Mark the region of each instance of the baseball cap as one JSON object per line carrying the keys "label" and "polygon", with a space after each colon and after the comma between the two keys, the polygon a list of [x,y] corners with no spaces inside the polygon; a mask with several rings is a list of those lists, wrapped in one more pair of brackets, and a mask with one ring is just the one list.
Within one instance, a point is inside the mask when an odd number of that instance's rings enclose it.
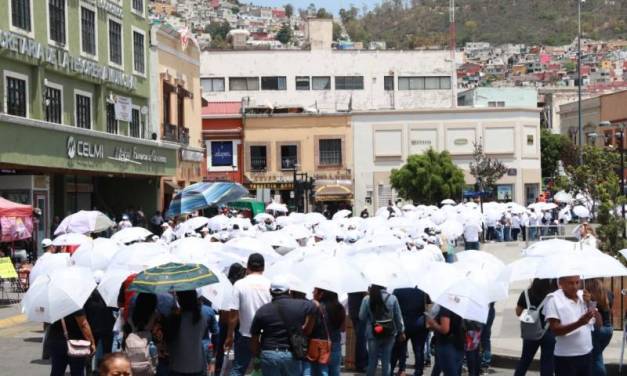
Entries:
{"label": "baseball cap", "polygon": [[281,277],[276,277],[271,283],[270,289],[272,294],[283,294],[289,292],[290,288],[289,287],[289,282],[288,284],[287,278]]}
{"label": "baseball cap", "polygon": [[48,238],[46,238],[41,241],[42,248],[48,248],[48,247],[52,246],[52,240]]}
{"label": "baseball cap", "polygon": [[259,268],[264,268],[265,264],[265,262],[264,258],[261,254],[257,253],[252,253],[249,257],[247,262],[247,266],[249,269],[252,268],[261,269]]}

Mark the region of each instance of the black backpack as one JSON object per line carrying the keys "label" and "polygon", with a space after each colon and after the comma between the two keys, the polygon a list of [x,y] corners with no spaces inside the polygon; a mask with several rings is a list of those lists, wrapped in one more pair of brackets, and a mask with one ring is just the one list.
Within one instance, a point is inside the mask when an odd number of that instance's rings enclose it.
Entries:
{"label": "black backpack", "polygon": [[374,338],[386,338],[390,337],[394,335],[395,327],[393,313],[389,311],[386,304],[391,295],[392,294],[388,294],[384,300],[384,311],[382,315],[378,317],[371,311],[373,319],[372,328]]}
{"label": "black backpack", "polygon": [[288,334],[288,341],[290,345],[290,350],[295,360],[305,360],[307,356],[308,350],[308,344],[309,340],[305,334],[300,326],[293,326],[286,324],[289,322],[285,319],[283,311],[280,306],[281,305],[276,302],[271,303],[275,306],[280,317],[282,322],[286,329]]}

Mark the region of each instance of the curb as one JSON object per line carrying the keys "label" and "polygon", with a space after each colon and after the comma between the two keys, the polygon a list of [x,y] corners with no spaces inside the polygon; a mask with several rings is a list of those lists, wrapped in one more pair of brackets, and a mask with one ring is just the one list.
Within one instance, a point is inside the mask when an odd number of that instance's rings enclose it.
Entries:
{"label": "curb", "polygon": [[[515,370],[516,367],[520,358],[506,355],[492,354],[491,366],[501,368]],[[619,375],[619,364],[615,363],[605,363],[607,375]],[[529,370],[539,372],[540,370],[540,362],[538,359],[534,359],[530,365]],[[624,368],[626,367],[624,364]]]}

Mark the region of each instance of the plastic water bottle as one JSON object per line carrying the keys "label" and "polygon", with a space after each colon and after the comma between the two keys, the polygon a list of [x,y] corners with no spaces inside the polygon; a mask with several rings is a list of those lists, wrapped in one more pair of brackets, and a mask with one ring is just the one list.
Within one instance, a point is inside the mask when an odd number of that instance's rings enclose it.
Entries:
{"label": "plastic water bottle", "polygon": [[151,358],[155,358],[158,357],[158,350],[156,346],[153,341],[150,341],[148,346],[149,354]]}

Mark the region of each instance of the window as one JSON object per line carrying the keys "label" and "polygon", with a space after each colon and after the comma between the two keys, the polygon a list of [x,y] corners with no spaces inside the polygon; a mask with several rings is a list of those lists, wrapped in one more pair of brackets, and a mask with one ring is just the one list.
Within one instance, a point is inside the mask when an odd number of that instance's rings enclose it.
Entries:
{"label": "window", "polygon": [[424,90],[425,86],[425,81],[424,77],[398,77],[398,90]]}
{"label": "window", "polygon": [[282,76],[272,76],[268,77],[261,77],[261,90],[286,90],[286,77]]}
{"label": "window", "polygon": [[132,9],[133,11],[142,15],[144,14],[144,7],[143,0],[132,0]]}
{"label": "window", "polygon": [[335,76],[335,90],[363,90],[364,84],[363,76]]}
{"label": "window", "polygon": [[312,89],[315,90],[330,90],[331,88],[331,78],[328,76],[317,76],[312,77]]}
{"label": "window", "polygon": [[84,6],[81,6],[81,28],[82,52],[91,55],[96,56],[97,52],[96,47],[96,22],[95,11]]}
{"label": "window", "polygon": [[310,78],[307,76],[297,76],[296,79],[296,90],[310,90]]}
{"label": "window", "polygon": [[17,116],[26,117],[27,115],[27,86],[28,86],[26,77],[23,78],[15,76],[9,76],[7,75],[5,79],[6,83],[6,110],[8,114]]}
{"label": "window", "polygon": [[133,108],[131,112],[131,121],[129,125],[130,131],[130,136],[133,137],[137,138],[141,138],[141,126],[140,113],[139,109],[135,108]]}
{"label": "window", "polygon": [[109,19],[108,23],[109,29],[109,60],[110,62],[120,66],[122,65],[122,56],[123,52],[122,43],[122,24],[112,19]]}
{"label": "window", "polygon": [[503,101],[488,101],[488,107],[505,107],[505,102]]}
{"label": "window", "polygon": [[106,131],[109,133],[113,134],[117,134],[118,132],[118,122],[115,117],[115,105],[112,103],[107,103],[106,106],[106,123],[107,127]]}
{"label": "window", "polygon": [[298,163],[297,150],[297,145],[280,145],[281,165],[281,169],[294,169]]}
{"label": "window", "polygon": [[319,141],[319,165],[324,166],[342,166],[342,144],[341,139],[323,139]]}
{"label": "window", "polygon": [[439,77],[440,83],[440,89],[451,89],[451,78],[449,77]]}
{"label": "window", "polygon": [[204,92],[224,92],[225,90],[225,79],[221,77],[217,78],[201,78],[201,84],[203,93]]}
{"label": "window", "polygon": [[[234,165],[233,145],[233,141],[211,141],[211,167],[230,167]],[[252,153],[252,146],[251,148],[251,155]],[[264,163],[265,166],[265,160]]]}
{"label": "window", "polygon": [[384,90],[387,91],[394,91],[394,76],[384,76]]}
{"label": "window", "polygon": [[76,126],[80,128],[91,129],[91,96],[77,93],[75,95],[75,122]]}
{"label": "window", "polygon": [[248,91],[259,90],[259,77],[230,77],[229,80],[229,90],[234,91]]}
{"label": "window", "polygon": [[182,93],[184,92],[182,87],[179,86],[179,93],[177,96],[177,125],[182,128],[186,127],[185,126],[185,97]]}
{"label": "window", "polygon": [[170,85],[164,82],[163,87],[163,120],[164,124],[168,124],[168,126],[171,122],[171,94],[174,88]]}
{"label": "window", "polygon": [[49,30],[49,39],[60,44],[65,45],[66,41],[66,33],[65,6],[66,8],[65,0],[48,0]]}
{"label": "window", "polygon": [[58,87],[45,86],[44,98],[45,116],[45,120],[49,122],[60,124],[62,123],[62,92],[60,86]]}
{"label": "window", "polygon": [[12,26],[23,30],[31,33],[32,28],[31,21],[31,5],[30,0],[11,0],[11,14]]}
{"label": "window", "polygon": [[133,57],[134,63],[133,68],[135,73],[141,74],[145,74],[145,38],[144,34],[136,30],[133,30]]}
{"label": "window", "polygon": [[251,170],[256,171],[261,171],[267,169],[267,153],[266,146],[260,145],[256,146],[250,146],[250,152]]}

